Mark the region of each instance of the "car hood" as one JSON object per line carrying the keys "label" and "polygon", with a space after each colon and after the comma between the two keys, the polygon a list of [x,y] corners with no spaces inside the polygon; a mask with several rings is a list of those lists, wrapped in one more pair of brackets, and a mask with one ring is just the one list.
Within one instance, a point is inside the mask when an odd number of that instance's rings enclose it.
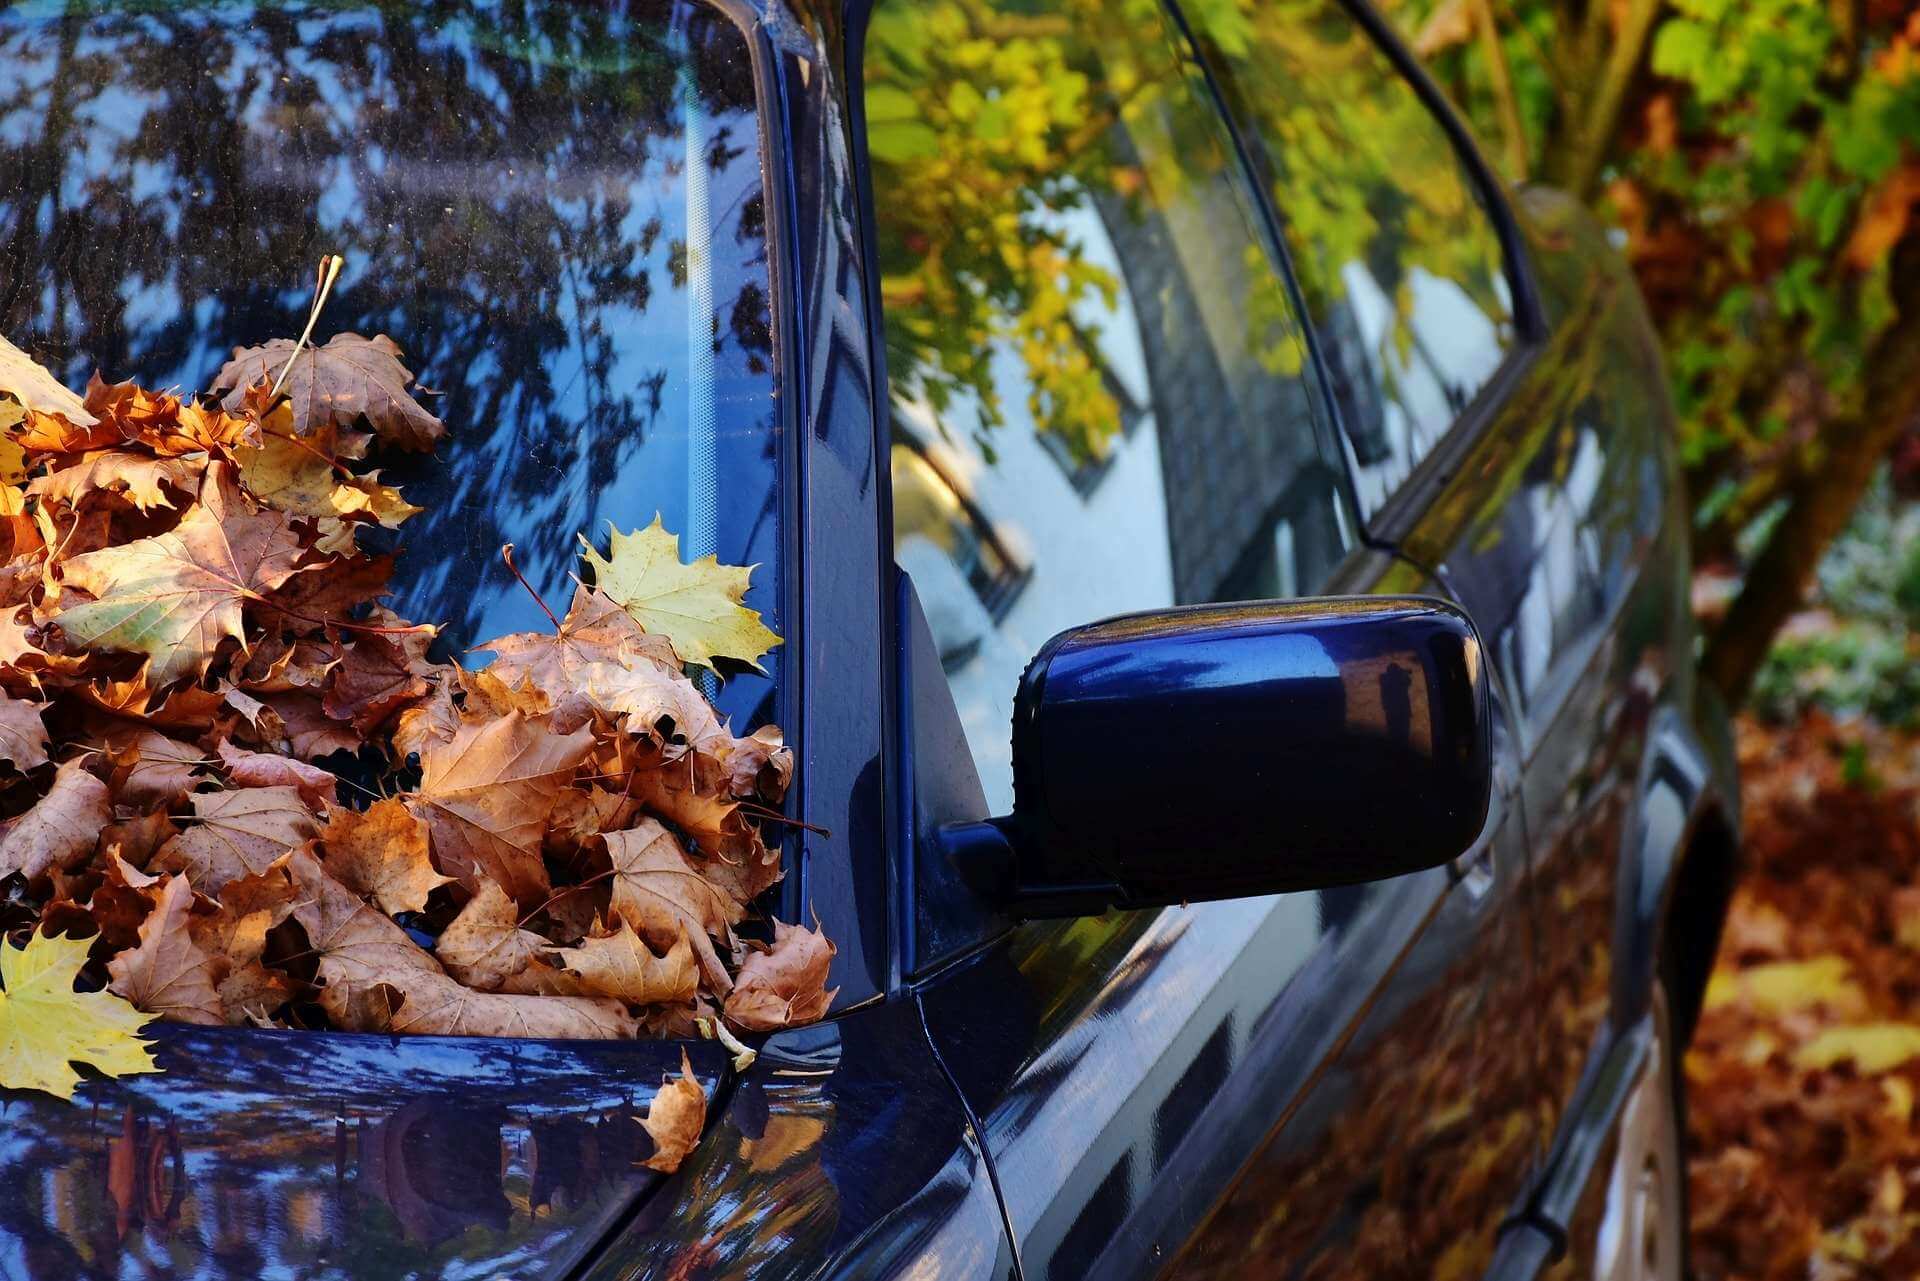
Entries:
{"label": "car hood", "polygon": [[571,1270],[663,1176],[637,1164],[653,1149],[638,1123],[667,1072],[678,1072],[683,1047],[711,1101],[726,1061],[715,1045],[654,1042],[553,1042],[161,1027],[153,1033],[158,1074],[84,1082],[71,1103],[37,1092],[0,1090],[0,1274],[8,1278],[167,1277],[380,1281],[420,1277],[559,1277]]}

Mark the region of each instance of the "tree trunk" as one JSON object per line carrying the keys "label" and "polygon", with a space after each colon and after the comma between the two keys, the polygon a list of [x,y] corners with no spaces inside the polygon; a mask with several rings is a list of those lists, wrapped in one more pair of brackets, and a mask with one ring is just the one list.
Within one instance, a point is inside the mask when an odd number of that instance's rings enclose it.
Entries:
{"label": "tree trunk", "polygon": [[[1909,287],[1900,291],[1900,319],[1870,351],[1862,416],[1831,425],[1823,462],[1796,485],[1792,502],[1747,573],[1740,592],[1711,639],[1702,662],[1703,675],[1717,687],[1730,707],[1742,704],[1779,628],[1800,608],[1822,555],[1847,524],[1880,463],[1920,410],[1920,302],[1920,262],[1908,262],[1898,273]],[[1920,258],[1920,252],[1907,252],[1903,257]]]}

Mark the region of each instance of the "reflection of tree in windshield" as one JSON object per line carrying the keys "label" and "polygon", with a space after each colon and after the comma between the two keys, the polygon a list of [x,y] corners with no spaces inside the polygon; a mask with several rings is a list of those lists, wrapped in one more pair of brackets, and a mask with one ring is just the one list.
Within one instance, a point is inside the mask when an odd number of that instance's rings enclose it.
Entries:
{"label": "reflection of tree in windshield", "polygon": [[[513,540],[532,581],[563,602],[581,531],[642,525],[659,509],[671,528],[687,528],[687,422],[695,343],[711,344],[721,559],[759,565],[753,602],[775,621],[774,427],[764,225],[753,89],[743,37],[709,11],[653,2],[616,11],[569,5],[475,6],[444,3],[375,9],[186,4],[123,13],[29,6],[0,17],[0,329],[70,378],[96,365],[112,377],[201,389],[232,347],[295,334],[305,314],[312,262],[334,250],[350,262],[318,331],[393,334],[451,430],[435,457],[375,457],[424,511],[401,531],[400,608],[445,623],[459,648],[540,621],[498,561],[499,545]],[[706,173],[713,315],[690,325],[689,251],[702,211],[688,209],[689,136]],[[728,711],[746,713],[769,688],[754,677],[728,682]]]}

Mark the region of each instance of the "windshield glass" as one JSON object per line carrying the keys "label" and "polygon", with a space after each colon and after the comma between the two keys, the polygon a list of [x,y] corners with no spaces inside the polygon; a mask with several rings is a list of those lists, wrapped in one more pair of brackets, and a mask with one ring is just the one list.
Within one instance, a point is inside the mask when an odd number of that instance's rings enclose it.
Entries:
{"label": "windshield glass", "polygon": [[[664,3],[461,3],[354,5],[163,3],[117,8],[31,3],[0,10],[0,331],[76,387],[92,370],[152,387],[205,388],[234,348],[298,335],[312,297],[314,264],[328,252],[347,259],[315,334],[391,334],[450,432],[434,454],[375,456],[422,512],[401,528],[393,605],[404,616],[441,622],[450,655],[501,634],[546,626],[538,607],[501,563],[502,544],[555,609],[566,608],[582,531],[605,549],[607,521],[631,530],[660,515],[688,560],[714,552],[723,563],[757,565],[746,600],[779,632],[777,438],[759,130],[746,39],[708,9]],[[717,689],[717,702],[741,730],[772,718],[773,677],[739,671]]]}

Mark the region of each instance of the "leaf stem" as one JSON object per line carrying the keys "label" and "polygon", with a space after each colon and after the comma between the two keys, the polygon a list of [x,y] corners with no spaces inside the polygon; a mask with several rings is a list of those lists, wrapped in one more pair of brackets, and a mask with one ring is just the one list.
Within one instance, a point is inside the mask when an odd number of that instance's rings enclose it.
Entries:
{"label": "leaf stem", "polygon": [[508,542],[502,545],[501,551],[502,557],[508,569],[549,619],[557,633],[563,630],[560,621],[538,592],[522,574],[513,561],[514,543]]}
{"label": "leaf stem", "polygon": [[324,256],[318,267],[316,294],[306,325],[269,393],[267,403],[270,407],[278,399],[295,361],[310,339],[329,294],[344,264],[344,258],[336,253]]}

